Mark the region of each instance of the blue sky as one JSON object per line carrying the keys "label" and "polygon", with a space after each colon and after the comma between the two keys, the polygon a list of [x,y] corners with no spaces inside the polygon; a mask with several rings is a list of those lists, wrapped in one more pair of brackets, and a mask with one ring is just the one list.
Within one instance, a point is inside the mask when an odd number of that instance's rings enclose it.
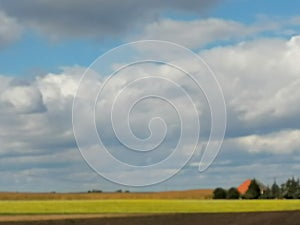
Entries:
{"label": "blue sky", "polygon": [[[94,0],[87,3],[79,0],[54,2],[31,0],[17,4],[9,1],[0,0],[0,104],[1,108],[0,131],[0,191],[83,191],[92,189],[115,190],[113,189],[150,190],[209,188],[219,186],[231,187],[237,185],[246,179],[255,177],[270,185],[275,176],[280,182],[291,176],[300,176],[300,131],[299,116],[300,110],[300,72],[297,60],[300,56],[300,2],[289,0],[262,1],[254,0],[209,0],[167,1],[132,1],[128,3],[115,0],[111,1]],[[115,184],[100,177],[87,165],[79,153],[73,134],[72,123],[72,107],[73,99],[84,71],[96,59],[111,49],[125,43],[145,39],[154,39],[174,42],[189,48],[205,60],[215,73],[224,94],[227,111],[227,129],[221,152],[207,171],[198,173],[197,164],[201,157],[201,152],[197,152],[179,174],[164,183],[143,188],[134,188]],[[177,123],[171,120],[177,116],[153,100],[153,108],[143,104],[135,111],[136,119],[132,125],[139,135],[146,137],[148,130],[144,131],[141,121],[148,121],[152,112],[163,117],[167,115],[166,123],[174,126],[166,145],[161,148],[162,155],[153,155],[153,160],[160,159],[176,141]],[[117,153],[121,150],[107,123],[106,115],[103,111],[97,123],[104,134],[105,141]],[[89,86],[83,92],[84,96],[93,93],[93,85],[102,85],[106,77],[99,73],[96,79],[93,73],[86,81]],[[115,80],[108,92],[106,102],[114,95],[123,84],[120,80]],[[199,102],[201,112],[200,121],[209,120],[207,101]],[[166,71],[163,65],[157,69],[145,66],[139,69],[145,73]],[[135,176],[133,171],[122,171],[121,175],[130,179]],[[130,153],[120,154],[126,160],[137,160]],[[147,85],[138,86],[138,94],[146,93]],[[178,84],[189,86],[178,74]],[[211,125],[204,122],[204,136]],[[122,75],[134,74],[129,67]],[[190,68],[196,68],[191,62],[187,62]],[[84,109],[79,116],[86,118]],[[200,100],[206,97],[198,93]],[[192,99],[198,96],[193,91]],[[155,90],[156,86],[149,86]],[[188,90],[193,90],[191,85]]]}
{"label": "blue sky", "polygon": [[221,17],[227,19],[237,20],[242,22],[249,23],[253,22],[258,16],[265,16],[270,18],[275,17],[285,17],[296,16],[300,14],[298,8],[300,3],[295,1],[294,2],[290,1],[277,0],[271,1],[266,1],[252,0],[254,1],[246,0],[229,0],[221,4],[217,5],[215,9],[212,10],[212,15],[217,17]]}

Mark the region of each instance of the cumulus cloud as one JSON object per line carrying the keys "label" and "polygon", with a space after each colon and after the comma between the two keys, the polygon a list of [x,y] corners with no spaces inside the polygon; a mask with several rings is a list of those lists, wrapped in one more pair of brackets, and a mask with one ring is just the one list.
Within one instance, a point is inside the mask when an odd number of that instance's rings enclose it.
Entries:
{"label": "cumulus cloud", "polygon": [[2,103],[6,105],[5,109],[9,110],[10,111],[12,110],[18,113],[32,113],[43,112],[47,109],[46,108],[43,102],[42,96],[40,92],[37,88],[33,87],[25,86],[15,86],[17,87],[12,87],[2,93],[1,98]]}
{"label": "cumulus cloud", "polygon": [[[64,68],[62,72],[58,74],[51,73],[43,76],[39,76],[27,82],[27,85],[19,86],[5,85],[0,96],[4,107],[0,121],[1,147],[0,155],[7,158],[11,161],[19,162],[20,167],[16,167],[22,171],[28,166],[37,167],[43,167],[43,164],[49,165],[60,166],[58,161],[53,162],[53,157],[49,157],[69,150],[70,154],[69,160],[72,161],[72,154],[79,154],[76,148],[71,119],[73,98],[76,93],[81,76],[85,68]],[[178,142],[180,131],[180,122],[177,113],[172,105],[155,99],[148,99],[138,104],[132,111],[130,117],[130,124],[135,134],[142,138],[147,138],[150,134],[148,125],[153,117],[160,117],[164,119],[168,129],[168,133],[162,145],[155,151],[143,154],[136,154],[121,147],[111,127],[110,114],[104,114],[96,110],[97,126],[106,146],[110,147],[111,153],[123,161],[136,165],[141,165],[157,163],[166,158],[173,150]],[[181,117],[188,118],[186,122],[190,123],[191,108],[185,97],[179,95],[178,91],[174,92],[169,83],[156,82],[155,86],[151,81],[130,87],[123,96],[127,101],[134,95],[142,95],[147,89],[168,96],[170,100],[182,109],[190,109],[179,112]],[[128,83],[131,79],[154,73],[160,74],[166,70],[164,65],[158,66],[154,65],[141,67],[139,73],[134,74],[134,68],[126,71],[120,79],[115,79],[113,83],[109,86],[104,98],[100,98],[96,109],[110,107],[106,103],[113,101],[116,96]],[[103,76],[88,76],[84,82],[86,88],[79,97],[87,100],[100,90],[97,87],[103,83]],[[79,114],[80,131],[84,135],[90,136],[91,131],[84,128],[88,118],[87,113],[91,113],[94,104],[78,108]],[[180,83],[185,74],[172,67],[165,76],[177,73],[174,77],[175,82]],[[193,146],[184,145],[182,153],[193,150]],[[117,110],[115,116],[123,120],[124,115],[121,110]],[[156,173],[170,173],[173,169],[171,164],[167,164],[171,167]],[[106,168],[116,174],[121,172],[107,164]],[[37,112],[39,104],[43,104],[47,110]],[[121,109],[129,102],[121,102]],[[60,157],[67,157],[69,154],[61,154]],[[200,97],[194,91],[194,98]],[[97,158],[102,165],[106,163]],[[187,89],[191,81],[186,83]],[[185,133],[186,137],[192,136]],[[70,149],[77,151],[72,153]],[[186,126],[188,131],[190,126]]]}
{"label": "cumulus cloud", "polygon": [[[276,164],[268,168],[276,168],[282,159],[274,155],[279,155],[283,157],[298,156],[300,147],[300,126],[298,118],[300,107],[299,77],[300,71],[298,66],[299,52],[299,36],[294,36],[288,40],[284,39],[262,39],[244,42],[234,45],[213,48],[199,54],[205,59],[215,72],[224,92],[229,113],[228,130],[224,145],[224,149],[219,158],[226,162],[217,164],[213,168],[210,173],[217,177],[224,171],[232,171],[238,169],[246,171],[252,168],[248,159],[255,160],[255,156],[262,161],[265,153],[272,155],[271,161],[276,160]],[[17,179],[21,179],[20,174],[32,173],[30,180],[40,179],[44,174],[61,179],[57,175],[58,171],[71,171],[72,181],[82,178],[81,174],[88,178],[88,169],[82,165],[73,135],[71,118],[73,98],[76,92],[80,78],[86,68],[64,68],[59,74],[50,73],[43,76],[39,76],[25,84],[13,82],[11,78],[1,77],[0,88],[1,109],[0,126],[0,155],[11,163],[16,162],[21,166],[14,169]],[[157,162],[170,153],[170,148],[178,136],[179,125],[176,113],[162,102],[158,102],[152,99],[139,105],[132,110],[133,116],[131,121],[133,132],[144,138],[149,136],[148,122],[153,116],[160,116],[165,117],[167,125],[171,126],[170,133],[167,137],[169,142],[163,147],[158,155],[152,155],[147,158],[135,157],[130,153],[123,154],[116,139],[112,137],[114,132],[106,125],[110,122],[106,114],[97,113],[97,124],[104,135],[104,139],[113,150],[112,155],[123,157],[127,163],[141,164]],[[166,69],[165,65],[155,65],[155,69],[148,66],[139,68],[139,73],[134,73],[130,67],[124,75],[130,74],[129,78],[135,78],[144,73],[150,74],[171,73],[177,83],[188,87],[189,83],[173,70]],[[125,86],[127,79],[115,79],[104,98],[97,103],[103,107]],[[96,88],[104,82],[104,77],[94,74],[85,81],[87,89],[81,97],[88,99],[93,93],[100,90]],[[131,87],[128,91],[129,97],[135,94],[142,94],[146,88],[158,89],[162,92],[171,93],[173,91],[162,84],[145,83],[146,85]],[[82,134],[90,135],[85,129],[86,113],[90,113],[91,107],[81,108],[81,114]],[[182,104],[186,114],[189,115],[190,109],[184,100],[177,95],[170,95]],[[196,68],[193,62],[186,62],[182,59],[191,69]],[[199,152],[191,163],[195,165],[201,154]],[[190,91],[194,98],[198,98],[198,93]],[[237,167],[237,163],[244,163],[248,165]],[[259,168],[263,168],[263,162],[259,161]],[[199,110],[206,105],[198,104]],[[46,110],[39,110],[43,104]],[[75,171],[76,163],[81,164]],[[207,119],[204,112],[201,118]],[[45,174],[45,169],[40,168],[46,168],[50,171]],[[122,115],[120,110],[116,115]],[[203,129],[210,124],[204,124]],[[187,169],[184,174],[191,172]],[[114,170],[108,166],[108,170]],[[117,173],[121,171],[110,171]],[[236,160],[241,162],[231,162]]]}
{"label": "cumulus cloud", "polygon": [[140,0],[134,0],[123,2],[116,0],[107,1],[103,0],[96,0],[86,1],[76,0],[71,2],[66,0],[60,1],[59,3],[48,0],[44,1],[32,0],[18,3],[2,0],[0,3],[1,8],[10,16],[22,22],[22,24],[32,27],[44,33],[49,37],[55,38],[66,37],[90,37],[103,38],[117,34],[121,34],[129,29],[133,30],[148,21],[154,20],[160,16],[165,10],[174,10],[178,12],[187,12],[202,13],[219,1],[215,0],[211,1],[205,0],[198,1],[194,0],[182,1],[178,0],[174,1],[169,0],[165,1],[153,0],[154,1]]}
{"label": "cumulus cloud", "polygon": [[300,71],[297,62],[299,55],[299,36],[294,36],[290,40],[278,39],[262,39],[240,43],[232,46],[218,47],[207,51],[201,54],[213,69],[216,73],[224,91],[227,102],[229,115],[229,135],[240,135],[246,132],[261,132],[259,133],[271,132],[275,129],[298,129],[300,126],[297,119],[300,111],[299,78]]}
{"label": "cumulus cloud", "polygon": [[[0,90],[1,109],[0,130],[2,147],[0,153],[2,155],[31,154],[44,154],[61,150],[62,148],[67,149],[76,146],[72,132],[71,119],[71,108],[73,98],[82,70],[78,67],[69,70],[65,68],[66,73],[56,74],[48,74],[44,76],[40,76],[30,81],[25,85],[15,85],[15,79],[10,78]],[[74,89],[74,82],[76,84]]]}

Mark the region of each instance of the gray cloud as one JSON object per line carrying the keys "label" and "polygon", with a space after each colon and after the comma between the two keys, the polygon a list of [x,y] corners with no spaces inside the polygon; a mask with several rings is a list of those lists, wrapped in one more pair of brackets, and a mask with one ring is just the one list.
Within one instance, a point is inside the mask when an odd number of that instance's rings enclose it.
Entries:
{"label": "gray cloud", "polygon": [[0,10],[0,48],[4,47],[10,44],[16,40],[20,37],[22,32],[22,28],[20,24],[16,21],[16,19],[9,17],[4,13]]}
{"label": "gray cloud", "polygon": [[[202,47],[208,44],[211,44],[220,41],[225,43],[234,41],[235,42],[242,40],[250,39],[260,34],[268,35],[272,36],[286,33],[285,36],[290,36],[299,33],[290,29],[299,29],[299,25],[297,17],[287,19],[283,18],[279,19],[277,18],[265,20],[259,20],[251,24],[247,24],[240,22],[218,18],[197,19],[184,21],[165,18],[148,24],[144,27],[141,33],[136,36],[142,39],[160,39],[174,42],[193,49]],[[286,31],[287,27],[289,27],[290,31]]]}
{"label": "gray cloud", "polygon": [[107,1],[103,0],[93,0],[87,1],[75,0],[71,1],[65,0],[59,1],[43,0],[45,1],[33,0],[16,2],[1,0],[0,7],[10,16],[14,18],[23,24],[34,28],[40,31],[50,37],[54,38],[79,36],[80,37],[92,37],[101,38],[113,35],[121,34],[125,31],[129,30],[134,30],[145,22],[154,20],[160,17],[162,13],[171,11],[184,12],[192,12],[196,14],[204,12],[220,0],[190,0],[184,1],[178,0],[174,1],[170,0],[163,1],[155,0],[151,1],[143,0],[130,0],[125,2],[116,0]]}

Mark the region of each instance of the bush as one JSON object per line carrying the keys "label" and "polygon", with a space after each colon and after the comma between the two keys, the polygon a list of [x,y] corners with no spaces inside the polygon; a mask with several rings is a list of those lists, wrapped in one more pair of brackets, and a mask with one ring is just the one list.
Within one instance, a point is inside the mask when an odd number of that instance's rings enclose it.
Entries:
{"label": "bush", "polygon": [[88,193],[102,193],[102,190],[98,190],[94,189],[93,190],[89,190]]}
{"label": "bush", "polygon": [[227,198],[230,199],[238,199],[240,198],[240,194],[238,190],[236,189],[238,188],[233,187],[229,189],[227,193]]}
{"label": "bush", "polygon": [[227,195],[227,194],[226,190],[220,187],[216,188],[213,192],[213,199],[226,199]]}

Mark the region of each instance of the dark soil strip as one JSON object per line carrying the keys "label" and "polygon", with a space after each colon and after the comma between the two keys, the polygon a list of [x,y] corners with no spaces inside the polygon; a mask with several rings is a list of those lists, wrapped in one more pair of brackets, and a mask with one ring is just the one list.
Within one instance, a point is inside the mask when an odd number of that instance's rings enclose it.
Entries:
{"label": "dark soil strip", "polygon": [[0,225],[71,225],[197,225],[267,225],[300,225],[300,211],[290,211],[288,212],[273,212],[251,213],[214,213],[180,214],[174,214],[139,216],[130,216],[105,218],[80,218],[39,221],[18,221],[0,222]]}

